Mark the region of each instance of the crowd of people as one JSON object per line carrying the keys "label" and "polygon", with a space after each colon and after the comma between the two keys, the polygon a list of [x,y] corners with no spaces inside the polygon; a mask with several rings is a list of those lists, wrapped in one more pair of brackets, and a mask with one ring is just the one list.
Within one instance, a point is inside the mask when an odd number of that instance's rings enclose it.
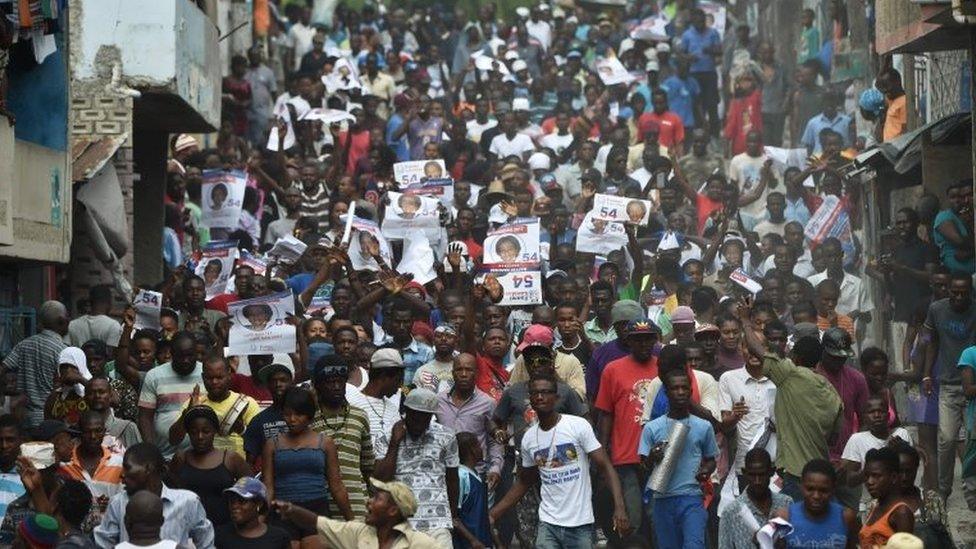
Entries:
{"label": "crowd of people", "polygon": [[[223,123],[212,149],[191,135],[173,136],[167,174],[164,262],[157,326],[147,328],[128,295],[97,285],[85,299],[46,302],[37,309],[38,333],[20,341],[3,360],[0,460],[0,546],[78,548],[491,547],[748,548],[765,538],[769,547],[936,547],[951,543],[945,507],[961,466],[966,503],[976,510],[976,317],[972,179],[897,211],[881,250],[863,239],[864,198],[846,170],[855,152],[907,131],[907,107],[898,71],[886,67],[852,103],[844,101],[848,83],[832,82],[815,12],[806,9],[794,51],[777,51],[749,25],[690,2],[638,0],[617,11],[538,4],[504,17],[486,2],[475,10],[373,6],[324,13],[298,1],[273,3],[270,38],[232,59],[223,86]],[[286,292],[293,302],[294,353],[231,354],[233,303]],[[421,182],[446,180],[453,193],[437,206],[437,228],[415,241],[366,231],[395,215],[410,221],[422,206],[394,166],[425,160]],[[539,223],[539,280],[526,276],[514,288],[487,255],[520,262],[525,240],[503,238],[486,250],[487,233],[525,223]],[[204,194],[208,174],[229,171],[247,174],[237,226],[216,226],[205,213],[232,201],[227,185]],[[229,239],[240,253],[225,291],[211,292],[221,266],[201,263],[201,249]],[[249,305],[242,313],[254,332],[272,325],[273,307]],[[619,219],[593,205],[606,195],[630,199]],[[289,242],[301,245],[296,259],[267,253]]]}

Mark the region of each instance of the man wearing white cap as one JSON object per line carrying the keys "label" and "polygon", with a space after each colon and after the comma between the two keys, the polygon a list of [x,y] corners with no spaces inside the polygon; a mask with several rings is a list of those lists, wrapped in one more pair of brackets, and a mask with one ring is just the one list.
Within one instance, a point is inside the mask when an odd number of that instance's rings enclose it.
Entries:
{"label": "man wearing white cap", "polygon": [[436,394],[426,389],[414,389],[404,399],[405,418],[395,424],[387,455],[376,463],[375,476],[380,479],[395,480],[405,483],[413,492],[422,494],[422,500],[417,507],[416,514],[409,520],[412,526],[436,539],[444,549],[451,549],[453,545],[451,530],[457,516],[459,455],[456,437],[452,431],[431,420],[438,409],[438,399]]}

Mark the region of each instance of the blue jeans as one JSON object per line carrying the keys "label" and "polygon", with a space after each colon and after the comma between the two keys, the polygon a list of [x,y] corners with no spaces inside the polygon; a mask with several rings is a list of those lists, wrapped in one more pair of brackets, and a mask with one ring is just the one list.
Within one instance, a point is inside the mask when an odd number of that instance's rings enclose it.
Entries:
{"label": "blue jeans", "polygon": [[707,510],[703,507],[702,496],[677,496],[653,499],[653,525],[658,547],[662,549],[699,549],[705,546],[705,533],[708,516]]}
{"label": "blue jeans", "polygon": [[593,524],[587,524],[575,527],[566,527],[554,525],[540,521],[535,545],[535,549],[592,549],[593,533]]}

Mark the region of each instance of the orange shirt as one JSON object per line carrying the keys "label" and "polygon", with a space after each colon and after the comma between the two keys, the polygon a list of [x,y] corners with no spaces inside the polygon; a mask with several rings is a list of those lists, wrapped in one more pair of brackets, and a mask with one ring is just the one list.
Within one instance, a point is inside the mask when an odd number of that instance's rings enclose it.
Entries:
{"label": "orange shirt", "polygon": [[84,482],[92,493],[95,502],[104,510],[108,500],[122,489],[123,454],[113,452],[102,446],[103,455],[93,475],[90,475],[84,467],[78,455],[78,446],[73,450],[71,461],[62,464],[60,468],[61,474],[69,478]]}
{"label": "orange shirt", "polygon": [[[837,327],[841,328],[848,332],[853,339],[855,336],[854,321],[848,316],[843,314],[837,313]],[[818,315],[817,322],[818,329],[823,332],[832,327],[833,327],[829,319],[825,317]]]}
{"label": "orange shirt", "polygon": [[907,102],[905,94],[891,101],[886,100],[887,107],[883,129],[883,140],[887,142],[901,135],[907,122]]}

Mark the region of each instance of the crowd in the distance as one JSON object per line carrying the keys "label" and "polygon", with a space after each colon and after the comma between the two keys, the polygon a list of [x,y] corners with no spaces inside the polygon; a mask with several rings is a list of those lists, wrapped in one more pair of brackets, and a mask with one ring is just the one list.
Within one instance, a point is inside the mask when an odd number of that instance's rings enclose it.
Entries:
{"label": "crowd in the distance", "polygon": [[[927,547],[950,543],[945,509],[960,458],[967,504],[975,510],[976,324],[972,179],[899,210],[880,250],[863,240],[864,197],[845,171],[856,151],[906,131],[906,102],[898,72],[887,67],[851,105],[843,99],[849,84],[830,81],[830,52],[813,11],[805,10],[795,51],[777,52],[745,23],[693,1],[638,0],[617,11],[537,5],[504,18],[485,2],[473,14],[447,3],[438,8],[366,7],[325,13],[299,2],[274,2],[270,37],[232,62],[223,83],[223,123],[212,149],[191,135],[173,136],[168,166],[159,329],[139,328],[131,297],[104,285],[37,308],[38,333],[19,342],[4,359],[0,442],[0,546],[77,548],[438,547],[569,547],[748,548],[767,535],[777,547]],[[403,190],[393,165],[410,160],[442,160],[453,190],[452,202],[438,206],[438,227],[427,243],[436,275],[422,285],[400,267],[406,249],[398,238],[348,241],[346,212],[383,227],[392,206],[387,193]],[[536,218],[540,224],[542,303],[510,306],[498,271],[483,272],[486,232]],[[228,304],[290,290],[294,298],[295,353],[229,354]],[[238,226],[217,227],[207,221],[201,194],[205,170],[241,170],[248,177]],[[213,294],[210,277],[193,274],[202,247],[215,240],[234,240],[242,254],[227,290]],[[609,222],[592,211],[597,194],[633,198],[615,245],[595,253]],[[261,256],[289,238],[305,245],[296,262]]]}

